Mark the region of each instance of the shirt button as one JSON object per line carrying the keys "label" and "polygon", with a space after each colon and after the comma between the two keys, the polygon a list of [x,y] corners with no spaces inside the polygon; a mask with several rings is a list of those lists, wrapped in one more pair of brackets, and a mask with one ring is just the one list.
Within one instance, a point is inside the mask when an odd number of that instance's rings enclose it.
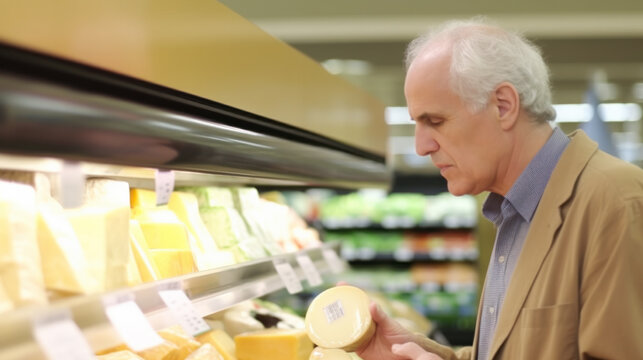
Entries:
{"label": "shirt button", "polygon": [[505,257],[503,256],[499,256],[498,261],[498,262],[502,264],[503,263],[505,262]]}
{"label": "shirt button", "polygon": [[494,314],[495,312],[495,308],[493,307],[489,307],[489,310],[488,310],[490,314]]}

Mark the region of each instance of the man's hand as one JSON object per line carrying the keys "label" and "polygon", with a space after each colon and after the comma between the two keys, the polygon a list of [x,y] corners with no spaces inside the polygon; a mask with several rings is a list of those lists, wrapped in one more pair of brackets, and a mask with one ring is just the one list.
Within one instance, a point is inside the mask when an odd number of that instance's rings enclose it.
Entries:
{"label": "man's hand", "polygon": [[[385,359],[404,360],[408,359],[421,360],[442,360],[438,356],[426,352],[418,345],[413,342],[416,340],[416,335],[404,328],[394,320],[388,317],[378,305],[371,303],[370,310],[372,318],[376,325],[376,330],[371,340],[355,352],[363,359],[366,360],[380,360]],[[414,344],[422,353],[435,357],[414,357],[408,354],[414,354],[417,352],[406,352],[410,344]],[[397,353],[392,350],[394,344],[403,344],[401,352]],[[412,346],[410,350],[415,350]]]}
{"label": "man's hand", "polygon": [[403,359],[414,360],[443,360],[442,358],[435,354],[427,352],[417,344],[413,342],[409,342],[402,344],[396,344],[392,345],[392,353],[399,356]]}

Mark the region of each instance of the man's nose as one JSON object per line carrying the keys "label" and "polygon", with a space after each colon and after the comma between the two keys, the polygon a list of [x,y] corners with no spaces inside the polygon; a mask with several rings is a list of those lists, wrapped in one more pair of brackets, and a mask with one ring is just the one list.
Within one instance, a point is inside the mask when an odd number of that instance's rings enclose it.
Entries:
{"label": "man's nose", "polygon": [[428,127],[416,124],[415,129],[415,143],[416,153],[421,156],[425,156],[430,155],[435,152],[439,149],[439,145],[436,141],[432,133],[432,129],[428,128]]}

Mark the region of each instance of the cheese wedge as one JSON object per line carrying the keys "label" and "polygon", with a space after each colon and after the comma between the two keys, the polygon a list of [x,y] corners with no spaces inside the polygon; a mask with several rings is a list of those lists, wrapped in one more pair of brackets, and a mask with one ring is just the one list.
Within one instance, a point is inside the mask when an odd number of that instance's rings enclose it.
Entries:
{"label": "cheese wedge", "polygon": [[0,279],[9,298],[14,305],[43,304],[47,302],[44,286],[44,282],[37,239],[37,224],[36,195],[33,187],[22,184],[0,181]]}
{"label": "cheese wedge", "polygon": [[138,220],[145,238],[147,245],[150,249],[190,249],[187,230],[185,225],[178,219],[176,215],[165,206],[150,208],[143,209],[143,208],[134,209],[133,218]]}
{"label": "cheese wedge", "polygon": [[151,249],[150,252],[152,261],[155,263],[160,275],[163,279],[192,273],[196,271],[191,251],[188,249]]}
{"label": "cheese wedge", "polygon": [[308,360],[313,348],[313,344],[304,330],[267,329],[254,332],[245,333],[235,336],[236,355],[238,360]]}
{"label": "cheese wedge", "polygon": [[118,351],[102,355],[98,355],[97,358],[99,360],[143,360],[143,358],[128,350],[120,350],[122,351]]}
{"label": "cheese wedge", "polygon": [[177,355],[179,351],[179,347],[176,345],[168,341],[165,341],[159,345],[142,351],[136,352],[136,354],[146,360],[172,360],[177,359]]}
{"label": "cheese wedge", "polygon": [[179,325],[178,325],[158,331],[158,334],[164,339],[178,346],[178,351],[173,354],[173,359],[182,360],[186,358],[191,354],[201,347],[201,344],[192,337],[185,332]]}
{"label": "cheese wedge", "polygon": [[307,311],[305,319],[306,330],[311,340],[320,347],[329,348],[338,348],[347,351],[353,351],[366,342],[370,340],[375,331],[375,324],[371,317],[369,309],[370,300],[367,294],[360,289],[352,286],[337,286],[325,290],[313,299]]}
{"label": "cheese wedge", "polygon": [[223,207],[234,208],[234,201],[232,192],[229,188],[219,187],[184,187],[176,190],[193,193],[197,197],[198,203],[200,208],[219,207]]}
{"label": "cheese wedge", "polygon": [[155,191],[151,190],[142,189],[134,188],[130,188],[130,206],[132,209],[143,208],[156,208],[156,195]]}
{"label": "cheese wedge", "polygon": [[96,205],[122,207],[130,208],[131,207],[129,183],[116,180],[97,178],[86,179],[83,201],[83,205]]}
{"label": "cheese wedge", "polygon": [[217,350],[210,344],[206,343],[201,346],[195,351],[185,358],[185,360],[224,360],[223,356],[217,352]]}
{"label": "cheese wedge", "polygon": [[219,329],[216,329],[200,335],[196,336],[196,340],[204,344],[208,344],[212,345],[223,358],[225,360],[237,360],[235,353],[236,351],[235,347],[235,343],[231,337],[224,331]]}
{"label": "cheese wedge", "polygon": [[161,277],[160,272],[158,268],[151,258],[150,251],[146,244],[144,236],[138,221],[136,220],[130,220],[130,244],[133,256],[136,262],[142,282],[158,281]]}
{"label": "cheese wedge", "polygon": [[91,293],[99,290],[99,281],[90,275],[87,261],[80,242],[61,205],[53,197],[40,202],[38,208],[38,243],[41,254],[47,254],[41,258],[45,284],[48,289],[64,293]]}
{"label": "cheese wedge", "polygon": [[65,210],[65,215],[69,220],[81,244],[88,266],[88,272],[98,283],[98,291],[112,290],[127,286],[127,268],[129,253],[129,208],[119,207],[93,206],[85,206],[75,209]]}

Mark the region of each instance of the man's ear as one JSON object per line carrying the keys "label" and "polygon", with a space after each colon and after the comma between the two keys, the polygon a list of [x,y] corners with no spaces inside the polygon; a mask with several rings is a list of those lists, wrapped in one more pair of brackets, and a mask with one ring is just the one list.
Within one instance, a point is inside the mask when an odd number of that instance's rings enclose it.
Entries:
{"label": "man's ear", "polygon": [[507,82],[503,82],[497,86],[492,95],[493,104],[497,107],[500,125],[503,130],[509,130],[516,124],[520,110],[520,100],[518,92],[513,85]]}

